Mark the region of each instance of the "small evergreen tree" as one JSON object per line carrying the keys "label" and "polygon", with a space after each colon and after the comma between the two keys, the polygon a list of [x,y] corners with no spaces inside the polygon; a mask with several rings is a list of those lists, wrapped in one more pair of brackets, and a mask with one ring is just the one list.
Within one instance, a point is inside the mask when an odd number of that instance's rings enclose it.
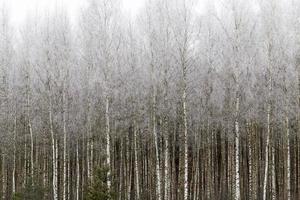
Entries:
{"label": "small evergreen tree", "polygon": [[99,168],[95,170],[95,173],[92,185],[90,186],[89,187],[86,194],[84,199],[87,200],[112,200],[113,198],[113,193],[108,190],[107,183],[107,173],[108,169],[104,168]]}
{"label": "small evergreen tree", "polygon": [[38,182],[35,179],[35,178],[28,177],[28,180],[27,180],[24,188],[19,192],[14,194],[13,196],[13,200],[39,200],[43,199],[45,193],[45,189],[40,185],[42,184],[33,184]]}

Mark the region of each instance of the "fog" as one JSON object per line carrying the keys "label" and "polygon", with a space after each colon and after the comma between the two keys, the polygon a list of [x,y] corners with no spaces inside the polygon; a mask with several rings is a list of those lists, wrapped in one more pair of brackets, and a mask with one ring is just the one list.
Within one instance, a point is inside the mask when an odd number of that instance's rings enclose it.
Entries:
{"label": "fog", "polygon": [[231,199],[238,200],[271,199],[300,200],[300,2],[291,0],[121,0],[2,0],[0,6],[0,192],[1,199],[48,200],[84,200],[133,199],[162,200]]}

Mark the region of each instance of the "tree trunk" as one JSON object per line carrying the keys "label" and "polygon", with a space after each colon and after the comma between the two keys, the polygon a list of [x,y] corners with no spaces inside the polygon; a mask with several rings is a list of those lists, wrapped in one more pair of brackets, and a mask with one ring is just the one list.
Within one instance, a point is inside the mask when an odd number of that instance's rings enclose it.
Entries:
{"label": "tree trunk", "polygon": [[131,200],[131,170],[132,172],[131,167],[131,163],[132,165],[131,161],[130,156],[131,158],[131,153],[129,149],[130,143],[130,138],[128,133],[126,140],[127,138],[126,145],[126,159],[125,163],[127,160],[126,169],[126,184],[127,200]]}
{"label": "tree trunk", "polygon": [[47,186],[48,181],[47,180],[47,158],[46,143],[46,138],[44,138],[43,141],[43,157],[44,155],[43,162],[43,187],[46,188]]}
{"label": "tree trunk", "polygon": [[109,108],[109,99],[107,95],[106,98],[106,108],[105,112],[106,124],[106,157],[106,162],[108,170],[107,173],[107,184],[109,191],[111,188],[111,163],[110,146],[110,125]]}
{"label": "tree trunk", "polygon": [[24,140],[24,168],[23,166],[24,170],[23,185],[24,188],[27,182],[27,137],[25,133]]}
{"label": "tree trunk", "polygon": [[188,142],[187,117],[186,98],[186,76],[187,70],[185,65],[183,64],[182,68],[183,72],[183,94],[182,98],[183,114],[183,120],[184,138],[184,200],[188,200],[189,196],[188,198]]}
{"label": "tree trunk", "polygon": [[239,200],[240,198],[240,178],[239,161],[239,152],[240,154],[239,147],[239,134],[240,136],[239,129],[239,119],[238,121],[239,113],[239,106],[240,100],[239,93],[237,93],[236,100],[236,108],[235,125],[235,200]]}
{"label": "tree trunk", "polygon": [[154,143],[155,147],[156,169],[155,167],[156,173],[156,191],[157,199],[160,200],[162,199],[161,194],[161,185],[160,168],[159,150],[158,142],[158,138],[156,126],[156,89],[154,85],[153,86],[153,106],[153,111],[152,115],[153,129]]}
{"label": "tree trunk", "polygon": [[[249,159],[248,157],[248,162],[249,170],[248,168],[249,178],[249,200],[252,200],[253,194],[253,181],[252,172],[253,174],[252,165],[252,144],[251,146],[252,139],[251,124],[250,125],[247,121],[248,140],[248,153]],[[255,197],[254,198],[255,200]]]}
{"label": "tree trunk", "polygon": [[135,164],[135,170],[136,184],[135,182],[136,186],[136,198],[139,199],[140,199],[140,195],[139,180],[139,172],[138,161],[137,142],[137,126],[135,121],[134,120],[134,125],[133,129],[134,133],[134,148]]}
{"label": "tree trunk", "polygon": [[65,91],[63,87],[62,101],[63,107],[62,115],[63,114],[63,148],[63,200],[66,200],[67,182],[67,148],[67,140],[66,123],[66,107],[65,100],[66,102]]}
{"label": "tree trunk", "polygon": [[[169,144],[168,137],[167,135],[169,134],[164,134],[166,135],[165,140],[165,167],[164,165],[165,169],[165,175],[164,173],[165,179],[165,187],[164,196],[165,194],[164,200],[169,200],[170,186],[170,179],[169,170],[170,172],[169,167]],[[166,126],[166,123],[163,124]]]}
{"label": "tree trunk", "polygon": [[263,189],[263,200],[266,200],[267,190],[268,171],[269,161],[269,152],[270,136],[270,118],[271,106],[272,105],[268,104],[267,113],[267,135],[265,151],[265,167],[264,172]]}
{"label": "tree trunk", "polygon": [[6,156],[4,152],[2,152],[2,199],[5,200],[6,200],[6,186],[7,182],[6,181]]}
{"label": "tree trunk", "polygon": [[124,167],[123,154],[123,147],[124,149],[123,145],[124,141],[121,137],[120,144],[120,162],[119,177],[119,189],[118,196],[119,198],[117,199],[122,200],[123,196],[123,172],[124,168],[123,165]]}
{"label": "tree trunk", "polygon": [[12,180],[12,193],[15,194],[16,192],[16,144],[17,140],[16,142],[17,128],[17,112],[15,113],[14,126],[14,136],[13,153],[13,163]]}
{"label": "tree trunk", "polygon": [[48,109],[49,114],[49,118],[50,130],[51,137],[52,155],[52,169],[53,175],[52,182],[53,198],[54,200],[58,200],[57,182],[57,166],[56,161],[57,163],[56,157],[57,159],[56,152],[56,144],[53,127],[52,116],[52,101],[50,96],[49,98],[49,111]]}
{"label": "tree trunk", "polygon": [[289,136],[290,138],[289,134],[290,136],[289,130],[290,132],[289,127],[289,119],[286,115],[286,132],[287,148],[287,169],[286,167],[287,173],[286,172],[287,176],[286,179],[287,184],[286,182],[287,192],[287,200],[291,200],[291,182],[290,184],[291,178],[291,167],[290,150],[290,141]]}
{"label": "tree trunk", "polygon": [[76,144],[76,200],[79,200],[79,194],[80,178],[80,174],[79,159],[79,141],[77,141]]}
{"label": "tree trunk", "polygon": [[274,145],[276,144],[274,144],[275,142],[273,137],[273,142],[271,148],[272,164],[271,162],[272,170],[271,168],[272,172],[272,200],[276,200],[276,179],[275,164],[275,149]]}
{"label": "tree trunk", "polygon": [[90,142],[90,181],[92,184],[93,180],[93,172],[94,174],[93,169],[94,165],[93,167],[94,159],[94,144],[93,135]]}
{"label": "tree trunk", "polygon": [[32,120],[28,119],[29,120],[28,122],[28,126],[30,134],[30,146],[31,144],[30,149],[30,172],[31,178],[33,178],[34,168],[34,147],[33,134],[32,130],[31,121]]}

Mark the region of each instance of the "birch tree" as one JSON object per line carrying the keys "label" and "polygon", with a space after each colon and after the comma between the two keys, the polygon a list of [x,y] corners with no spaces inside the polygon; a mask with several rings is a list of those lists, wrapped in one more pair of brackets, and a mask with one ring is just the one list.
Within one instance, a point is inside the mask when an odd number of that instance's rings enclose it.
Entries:
{"label": "birch tree", "polygon": [[230,0],[214,1],[156,0],[146,1],[135,14],[126,12],[122,1],[102,0],[90,0],[70,19],[63,5],[56,4],[50,12],[43,12],[37,8],[35,13],[31,11],[22,25],[14,24],[9,9],[0,4],[0,137],[1,149],[0,170],[1,174],[0,189],[2,199],[94,199],[102,195],[104,199],[253,199],[299,199],[300,189],[299,96],[299,58],[298,3],[294,1],[269,0],[259,1]]}

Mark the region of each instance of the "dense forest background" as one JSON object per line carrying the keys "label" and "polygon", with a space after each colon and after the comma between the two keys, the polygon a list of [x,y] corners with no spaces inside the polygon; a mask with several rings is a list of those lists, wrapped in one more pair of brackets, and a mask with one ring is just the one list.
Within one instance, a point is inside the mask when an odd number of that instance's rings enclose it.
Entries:
{"label": "dense forest background", "polygon": [[2,199],[49,200],[105,200],[109,199],[126,200],[241,200],[269,199],[300,200],[300,0],[209,0],[205,1],[183,0],[146,0],[144,5],[135,17],[123,11],[121,0],[88,0],[86,7],[82,8],[75,23],[71,22],[67,13],[63,7],[58,6],[53,13],[32,13],[21,27],[17,28],[10,22],[10,8],[1,1],[0,12],[0,194]]}

